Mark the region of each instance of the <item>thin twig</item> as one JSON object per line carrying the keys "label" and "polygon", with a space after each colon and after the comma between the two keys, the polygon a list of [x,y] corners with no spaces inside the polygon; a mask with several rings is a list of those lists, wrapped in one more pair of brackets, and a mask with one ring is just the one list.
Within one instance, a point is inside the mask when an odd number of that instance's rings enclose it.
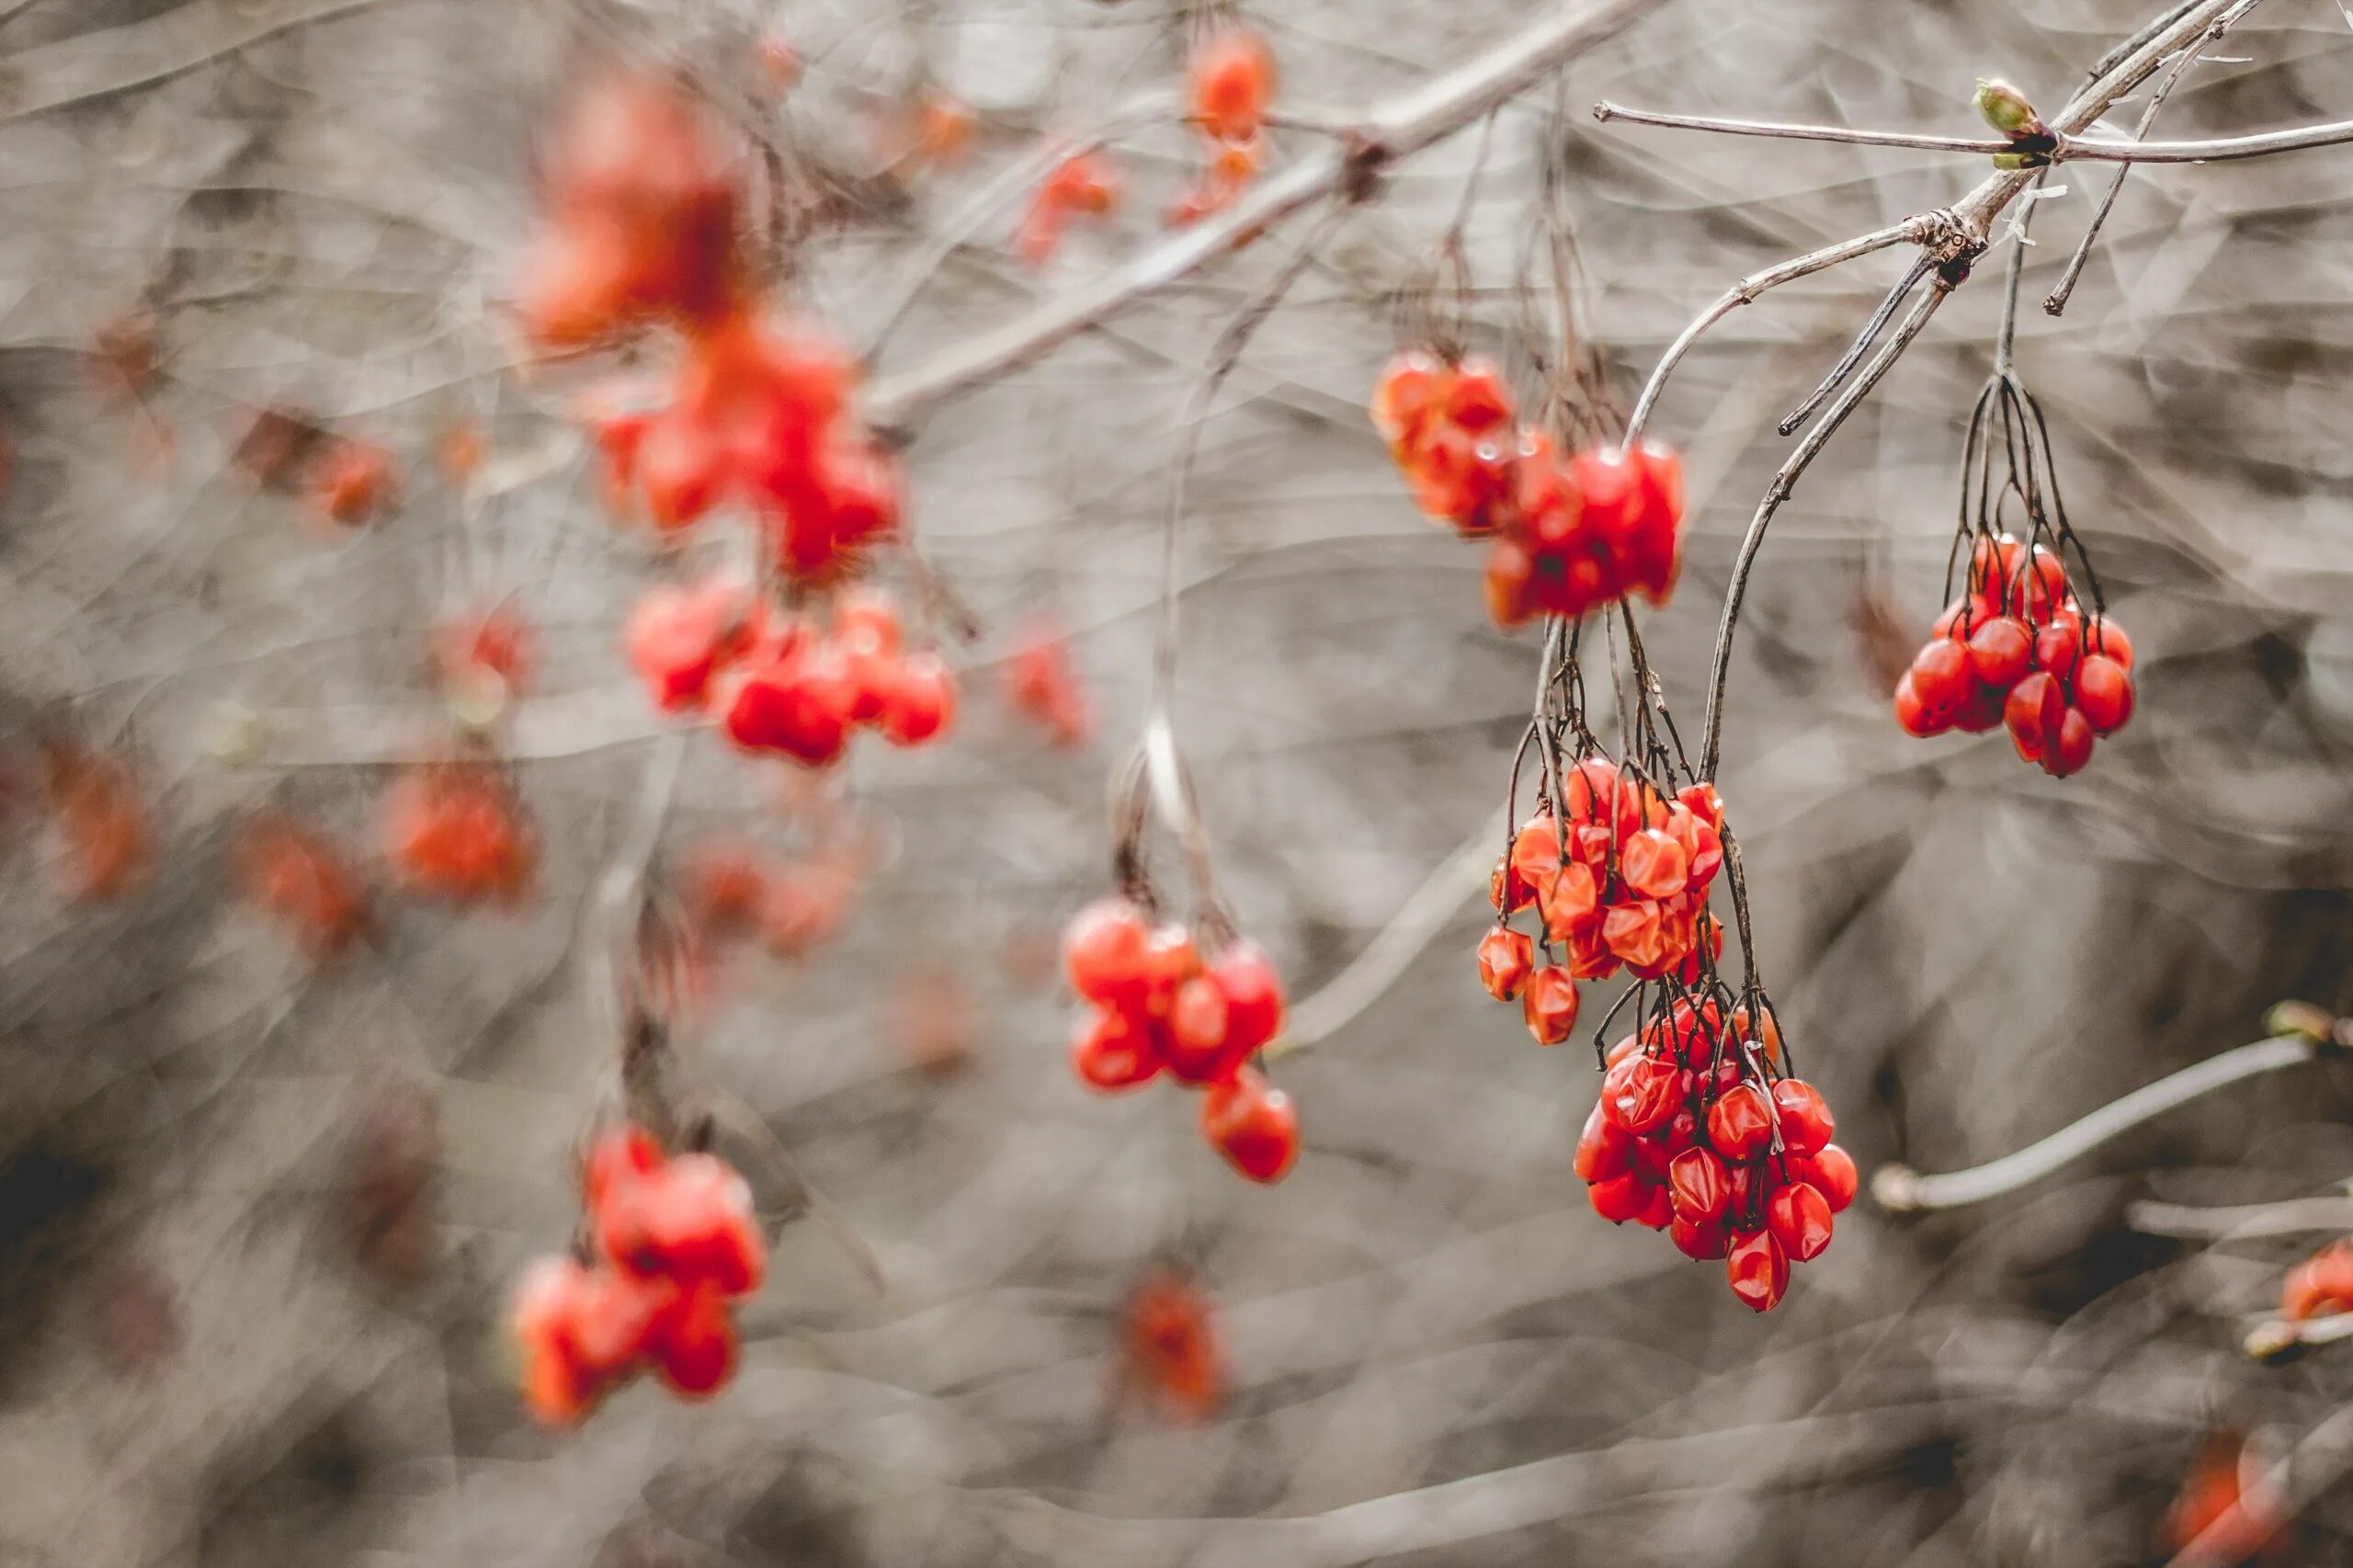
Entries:
{"label": "thin twig", "polygon": [[1881,146],[1987,155],[2015,151],[2009,140],[1999,138],[1966,138],[1907,132],[1870,131],[1835,126],[1691,116],[1633,108],[1604,101],[1594,106],[1595,119],[1603,121],[1621,119],[1637,124],[1755,137]]}
{"label": "thin twig", "polygon": [[1896,244],[1923,238],[1918,218],[1813,251],[1741,278],[1698,315],[1665,350],[1643,387],[1627,424],[1625,441],[1630,447],[1638,441],[1666,380],[1702,334],[1735,309],[1753,302],[1770,289]]}
{"label": "thin twig", "polygon": [[[2120,165],[2100,199],[2057,284],[2042,303],[2046,312],[2055,317],[2061,315],[2088,260],[2089,253],[2111,211],[2132,165]],[[2182,50],[2154,89],[2132,134],[2136,142],[2143,139],[2174,87],[2199,59],[2200,49],[2220,40],[2229,28],[2253,10],[2261,0],[2242,0],[2233,10],[2212,22],[2200,42]]]}
{"label": "thin twig", "polygon": [[1831,437],[1915,339],[1952,289],[1941,277],[1912,309],[1898,331],[1859,376],[1824,412],[1776,473],[1750,524],[1736,557],[1719,627],[1705,717],[1699,773],[1702,779],[1714,779],[1720,756],[1724,691],[1729,674],[1732,642],[1749,575],[1772,517],[1793,491],[1794,484]]}
{"label": "thin twig", "polygon": [[1776,426],[1779,434],[1787,437],[1809,417],[1843,384],[1876,342],[1902,303],[1936,266],[1936,258],[1925,250],[1883,298],[1843,355],[1808,396]]}
{"label": "thin twig", "polygon": [[866,400],[866,417],[877,428],[904,428],[940,403],[996,379],[1238,248],[1268,226],[1334,194],[1365,191],[1383,168],[1436,142],[1525,91],[1659,4],[1661,0],[1580,0],[1532,23],[1484,54],[1367,111],[1358,128],[1264,180],[1226,210],[1131,258],[1102,277],[903,374],[877,381]]}
{"label": "thin twig", "polygon": [[2304,1035],[2281,1035],[2227,1051],[2135,1090],[2029,1146],[1983,1165],[1955,1173],[1926,1176],[1898,1164],[1882,1166],[1872,1176],[1870,1191],[1882,1207],[1897,1212],[1958,1208],[2005,1195],[2033,1183],[2117,1136],[2200,1096],[2245,1080],[2313,1061],[2326,1048]]}

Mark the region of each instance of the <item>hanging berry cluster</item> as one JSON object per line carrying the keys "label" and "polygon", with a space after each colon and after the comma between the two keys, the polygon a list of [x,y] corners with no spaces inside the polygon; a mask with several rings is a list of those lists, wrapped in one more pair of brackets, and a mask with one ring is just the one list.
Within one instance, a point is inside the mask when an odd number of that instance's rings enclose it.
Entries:
{"label": "hanging berry cluster", "polygon": [[668,1156],[645,1130],[627,1126],[598,1138],[585,1165],[583,1183],[594,1262],[569,1256],[542,1258],[523,1276],[512,1309],[512,1327],[523,1358],[523,1392],[533,1415],[551,1424],[571,1423],[585,1415],[604,1394],[650,1367],[671,1390],[690,1398],[708,1397],[722,1387],[737,1358],[733,1303],[758,1289],[766,1270],[766,1245],[745,1182],[725,1163],[709,1153]]}
{"label": "hanging berry cluster", "polygon": [[[2056,777],[2071,776],[2087,764],[2097,741],[2126,725],[2135,707],[2131,640],[2104,611],[2097,575],[2064,516],[2040,409],[2012,376],[1996,376],[1982,393],[1965,441],[1961,516],[1952,561],[1967,564],[1961,586],[1896,687],[1893,711],[1909,733],[1925,737],[1955,729],[1976,733],[2006,724],[2020,756]],[[2014,498],[2031,526],[2023,540],[2000,528]],[[2081,566],[2093,608],[2086,613],[2066,564],[2070,551]],[[2007,468],[1997,485],[1994,468],[1997,449]]]}
{"label": "hanging berry cluster", "polygon": [[1063,936],[1063,962],[1072,989],[1091,1007],[1073,1036],[1072,1061],[1079,1079],[1098,1092],[1114,1093],[1138,1087],[1166,1073],[1187,1086],[1204,1090],[1199,1117],[1203,1135],[1240,1174],[1261,1184],[1278,1181],[1291,1168],[1299,1150],[1296,1111],[1288,1095],[1271,1085],[1250,1060],[1279,1034],[1287,1004],[1281,981],[1263,949],[1245,939],[1218,941],[1206,954],[1183,925],[1151,922],[1142,906],[1125,897],[1091,904],[1070,922]]}
{"label": "hanging berry cluster", "polygon": [[839,759],[855,727],[874,726],[898,744],[916,744],[941,733],[953,715],[953,678],[937,653],[904,651],[898,609],[878,591],[835,592],[830,628],[767,607],[770,574],[799,597],[860,574],[873,547],[897,534],[901,490],[892,464],[847,409],[854,371],[847,358],[812,331],[773,329],[762,318],[762,291],[737,243],[740,174],[679,91],[642,77],[619,77],[589,94],[557,135],[546,177],[552,230],[535,256],[521,308],[527,326],[548,346],[586,345],[656,322],[676,330],[681,347],[666,403],[634,409],[608,395],[593,416],[609,496],[642,506],[658,530],[681,530],[725,504],[752,512],[763,582],[741,585],[724,576],[650,590],[632,613],[624,638],[627,655],[665,712],[708,708],[739,747],[824,767]]}
{"label": "hanging berry cluster", "polygon": [[527,892],[536,858],[536,843],[504,777],[488,762],[471,761],[429,764],[406,772],[389,788],[380,810],[383,849],[398,881],[411,892],[463,904],[494,902],[515,903]]}
{"label": "hanging berry cluster", "polygon": [[1665,446],[1647,440],[1630,453],[1606,444],[1583,448],[1563,459],[1544,429],[1518,426],[1513,396],[1495,365],[1475,358],[1451,361],[1420,349],[1393,359],[1375,387],[1370,414],[1425,512],[1469,538],[1491,540],[1484,580],[1488,609],[1498,625],[1512,628],[1541,614],[1577,618],[1638,593],[1658,606],[1667,602],[1679,573],[1683,498],[1680,460]]}
{"label": "hanging berry cluster", "polygon": [[[1541,1045],[1562,1044],[1575,1028],[1578,982],[1608,979],[1624,967],[1643,981],[1670,976],[1699,985],[1722,950],[1722,926],[1707,910],[1710,891],[1724,862],[1722,802],[1712,786],[1691,778],[1629,614],[1623,612],[1633,696],[1620,689],[1627,760],[1614,760],[1587,722],[1577,627],[1544,651],[1549,668],[1540,706],[1513,767],[1512,796],[1531,747],[1543,756],[1539,805],[1518,829],[1490,877],[1490,899],[1499,916],[1476,950],[1482,984],[1498,1001],[1520,1000],[1529,1031]],[[1531,909],[1534,936],[1513,928],[1513,918]]]}
{"label": "hanging berry cluster", "polygon": [[1721,985],[1696,992],[1670,983],[1658,988],[1654,1008],[1608,1052],[1600,1096],[1580,1135],[1574,1162],[1596,1212],[1616,1223],[1633,1221],[1667,1233],[1677,1248],[1698,1261],[1723,1260],[1732,1291],[1754,1311],[1768,1311],[1783,1299],[1791,1265],[1817,1257],[1832,1240],[1833,1216],[1849,1205],[1858,1187],[1856,1165],[1832,1140],[1836,1122],[1821,1094],[1801,1080],[1784,1075],[1779,1028],[1760,991],[1737,1006]]}
{"label": "hanging berry cluster", "polygon": [[830,622],[770,608],[739,578],[721,572],[690,585],[662,585],[647,590],[623,629],[625,652],[656,707],[666,712],[709,711],[737,747],[748,753],[782,756],[818,768],[840,761],[856,729],[871,727],[896,746],[920,745],[942,735],[953,721],[957,695],[952,672],[936,651],[907,649],[898,608],[888,596],[870,588],[843,587],[832,596]]}

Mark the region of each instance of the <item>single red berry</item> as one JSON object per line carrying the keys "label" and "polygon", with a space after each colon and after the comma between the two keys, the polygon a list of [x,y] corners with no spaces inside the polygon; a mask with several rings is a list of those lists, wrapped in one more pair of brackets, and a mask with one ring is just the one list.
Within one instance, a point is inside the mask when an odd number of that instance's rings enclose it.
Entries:
{"label": "single red berry", "polygon": [[1073,1068],[1081,1080],[1100,1092],[1114,1093],[1142,1085],[1163,1070],[1164,1055],[1148,1022],[1131,1013],[1106,1008],[1084,1018],[1074,1030],[1071,1050]]}
{"label": "single red berry", "polygon": [[1200,1114],[1203,1134],[1242,1175],[1263,1185],[1279,1181],[1296,1161],[1299,1150],[1296,1111],[1288,1095],[1271,1085],[1256,1070],[1245,1066],[1230,1081],[1211,1086],[1204,1096]]}
{"label": "single red berry", "polygon": [[1711,1261],[1724,1258],[1728,1249],[1727,1228],[1720,1221],[1694,1222],[1678,1212],[1668,1228],[1669,1240],[1681,1253],[1696,1261]]}
{"label": "single red berry", "polygon": [[1231,1051],[1230,1011],[1225,994],[1213,977],[1205,973],[1187,979],[1178,987],[1170,1008],[1165,1047],[1168,1065],[1183,1081],[1198,1084],[1218,1082],[1231,1075],[1246,1059],[1247,1051]]}
{"label": "single red berry", "polygon": [[732,1374],[736,1359],[737,1340],[733,1316],[722,1293],[706,1286],[679,1291],[654,1317],[647,1332],[647,1349],[664,1383],[686,1398],[700,1399],[715,1394]]}
{"label": "single red berry", "polygon": [[883,690],[880,723],[882,733],[893,744],[907,746],[919,744],[938,735],[949,726],[955,711],[956,690],[952,673],[936,653],[919,652],[902,660]]}
{"label": "single red berry", "polygon": [[1730,1176],[1722,1159],[1709,1149],[1692,1147],[1677,1153],[1668,1165],[1668,1186],[1677,1216],[1699,1225],[1720,1221],[1729,1208],[1731,1193]]}
{"label": "single red berry", "polygon": [[1950,723],[1949,716],[1932,710],[1920,697],[1911,673],[1907,671],[1899,680],[1893,695],[1893,710],[1900,726],[1908,733],[1917,737],[1926,738],[1942,733]]}
{"label": "single red berry", "polygon": [[1228,1017],[1227,1050],[1240,1058],[1265,1048],[1279,1035],[1286,1016],[1286,996],[1281,979],[1266,952],[1256,943],[1243,938],[1228,944],[1206,967],[1206,973],[1222,991]]}
{"label": "single red berry", "polygon": [[1597,1102],[1586,1119],[1574,1150],[1574,1167],[1578,1178],[1590,1184],[1625,1174],[1634,1164],[1636,1140],[1605,1117],[1602,1108]]}
{"label": "single red berry", "polygon": [[2104,616],[2095,616],[2084,623],[2081,644],[2089,652],[2103,654],[2128,672],[2133,668],[2133,651],[2131,639],[2116,621]]}
{"label": "single red berry", "polygon": [[2059,778],[2071,776],[2087,764],[2095,746],[2095,731],[2080,708],[2069,707],[2063,710],[2060,722],[2039,760],[2046,772]]}
{"label": "single red berry", "polygon": [[1845,1211],[1858,1192],[1859,1174],[1853,1159],[1839,1146],[1832,1142],[1811,1155],[1790,1161],[1792,1179],[1801,1179],[1822,1193],[1834,1213]]}
{"label": "single red berry", "polygon": [[1733,1291],[1745,1304],[1760,1312],[1771,1310],[1781,1299],[1787,1289],[1789,1267],[1787,1256],[1780,1244],[1769,1230],[1733,1231],[1728,1237],[1727,1275]]}
{"label": "single red berry", "polygon": [[2093,653],[2081,660],[2075,680],[2076,704],[2096,735],[2106,736],[2122,728],[2129,721],[2134,709],[2135,694],[2133,680],[2124,665],[2108,655]]}
{"label": "single red berry", "polygon": [[1190,95],[1194,119],[1211,136],[1229,142],[1247,142],[1257,133],[1275,89],[1275,65],[1265,41],[1254,33],[1233,28],[1209,39],[1196,51],[1190,66]]}
{"label": "single red berry", "polygon": [[1653,1131],[1674,1117],[1680,1090],[1680,1071],[1668,1062],[1638,1051],[1612,1066],[1604,1074],[1601,1102],[1607,1117],[1625,1131],[1638,1135]]}
{"label": "single red berry", "polygon": [[1533,944],[1529,936],[1499,925],[1484,936],[1476,949],[1481,981],[1489,994],[1500,1002],[1516,999],[1533,971]]}
{"label": "single red berry", "polygon": [[2022,678],[2011,691],[2005,703],[2005,720],[2020,756],[2027,761],[2040,761],[2059,728],[2066,710],[2065,694],[2056,679],[2045,671],[2038,670]]}
{"label": "single red berry", "polygon": [[1971,698],[1972,677],[1969,652],[1961,643],[1933,639],[1920,649],[1910,666],[1909,676],[1917,698],[1931,714],[1948,717],[1958,711]]}
{"label": "single red berry", "polygon": [[2034,639],[2026,622],[2011,616],[1990,619],[1977,626],[1968,639],[1967,646],[1970,666],[1977,681],[2006,690],[2027,673],[2032,661]]}
{"label": "single red berry", "polygon": [[1105,899],[1089,905],[1072,919],[1063,936],[1064,972],[1077,995],[1112,1008],[1133,1011],[1142,1007],[1146,985],[1143,961],[1150,933],[1142,912],[1126,899]]}
{"label": "single red berry", "polygon": [[1833,1237],[1833,1216],[1826,1199],[1812,1186],[1800,1180],[1779,1187],[1768,1201],[1767,1219],[1769,1232],[1790,1260],[1802,1262],[1814,1258],[1825,1249]]}
{"label": "single red berry", "polygon": [[1613,1223],[1621,1223],[1641,1218],[1648,1209],[1652,1194],[1659,1190],[1638,1171],[1629,1172],[1588,1184],[1588,1200],[1597,1214]]}
{"label": "single red berry", "polygon": [[1835,1119],[1823,1096],[1805,1082],[1791,1078],[1774,1083],[1771,1093],[1785,1152],[1793,1154],[1812,1154],[1829,1143],[1835,1132]]}
{"label": "single red berry", "polygon": [[1566,970],[1557,965],[1537,970],[1528,980],[1522,1000],[1524,1017],[1530,1033],[1540,1045],[1557,1045],[1568,1040],[1574,1028],[1579,1000],[1574,982]]}
{"label": "single red berry", "polygon": [[1751,1084],[1740,1083],[1720,1096],[1707,1110],[1707,1126],[1710,1142],[1725,1159],[1737,1163],[1746,1161],[1768,1147],[1772,1137],[1772,1121],[1765,1097]]}

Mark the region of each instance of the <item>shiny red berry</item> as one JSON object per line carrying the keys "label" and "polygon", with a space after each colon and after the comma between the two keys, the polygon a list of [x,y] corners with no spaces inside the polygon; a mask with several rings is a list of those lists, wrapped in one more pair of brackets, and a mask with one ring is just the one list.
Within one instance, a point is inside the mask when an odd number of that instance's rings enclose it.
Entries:
{"label": "shiny red berry", "polygon": [[1728,1280],[1735,1296],[1759,1313],[1772,1309],[1781,1299],[1788,1286],[1789,1262],[1782,1246],[1769,1230],[1732,1231],[1726,1258]]}
{"label": "shiny red berry", "polygon": [[1724,1092],[1708,1109],[1706,1120],[1710,1142],[1726,1160],[1737,1163],[1750,1159],[1768,1147],[1772,1135],[1772,1123],[1765,1097],[1753,1085],[1742,1083]]}
{"label": "shiny red berry", "polygon": [[1793,1154],[1812,1154],[1829,1143],[1835,1132],[1835,1118],[1821,1094],[1801,1079],[1784,1079],[1773,1085],[1771,1093],[1785,1152]]}
{"label": "shiny red berry", "polygon": [[1296,1112],[1289,1095],[1270,1085],[1256,1070],[1245,1066],[1228,1082],[1211,1086],[1204,1096],[1200,1113],[1203,1134],[1237,1171],[1252,1180],[1267,1185],[1282,1179],[1295,1162],[1300,1149]]}
{"label": "shiny red berry", "polygon": [[1826,1248],[1832,1238],[1834,1218],[1826,1199],[1812,1186],[1800,1180],[1777,1189],[1767,1203],[1768,1228],[1791,1261],[1810,1261]]}
{"label": "shiny red berry", "polygon": [[1564,968],[1549,965],[1535,971],[1528,980],[1522,998],[1524,1017],[1530,1033],[1540,1045],[1557,1045],[1568,1040],[1574,1029],[1578,1009],[1578,995],[1574,979]]}
{"label": "shiny red berry", "polygon": [[1481,982],[1490,995],[1500,1002],[1516,999],[1533,971],[1533,943],[1528,935],[1500,926],[1489,931],[1479,944],[1477,954]]}

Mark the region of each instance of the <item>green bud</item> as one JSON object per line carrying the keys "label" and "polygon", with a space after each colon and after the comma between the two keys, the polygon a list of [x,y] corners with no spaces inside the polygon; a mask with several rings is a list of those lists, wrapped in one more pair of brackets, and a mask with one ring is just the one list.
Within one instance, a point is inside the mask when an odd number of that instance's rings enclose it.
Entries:
{"label": "green bud", "polygon": [[2013,139],[2047,134],[2047,129],[2030,103],[2018,89],[2003,82],[1980,78],[1972,102],[1990,127]]}
{"label": "green bud", "polygon": [[2336,1020],[2326,1010],[2308,1002],[2284,1001],[2274,1006],[2265,1016],[2265,1026],[2273,1036],[2299,1037],[2325,1044],[2331,1040]]}
{"label": "green bud", "polygon": [[2047,165],[2051,161],[2047,153],[2029,152],[2025,153],[2002,153],[1992,155],[1993,165],[1998,169],[2012,171],[2037,169]]}

